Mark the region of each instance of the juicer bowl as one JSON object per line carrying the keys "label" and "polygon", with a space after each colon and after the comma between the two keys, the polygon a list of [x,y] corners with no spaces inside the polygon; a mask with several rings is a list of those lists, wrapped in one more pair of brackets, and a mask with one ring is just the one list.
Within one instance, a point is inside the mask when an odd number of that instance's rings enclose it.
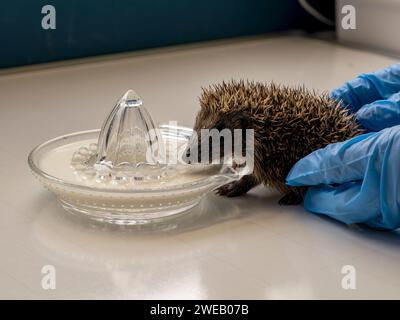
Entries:
{"label": "juicer bowl", "polygon": [[[85,216],[98,221],[115,224],[132,225],[149,223],[184,213],[198,204],[205,194],[229,182],[239,179],[245,173],[236,171],[232,166],[210,164],[203,166],[201,171],[205,173],[183,182],[173,178],[168,184],[154,184],[138,188],[131,185],[127,187],[110,187],[99,184],[86,184],[84,179],[75,182],[73,173],[69,179],[57,172],[72,171],[69,161],[50,161],[50,154],[61,154],[72,145],[90,145],[98,141],[100,130],[90,130],[57,137],[38,146],[29,154],[28,163],[35,177],[49,190],[53,192],[64,209],[71,213]],[[192,133],[192,129],[167,125],[161,125],[159,128],[165,144],[173,144],[184,149],[189,142]]]}

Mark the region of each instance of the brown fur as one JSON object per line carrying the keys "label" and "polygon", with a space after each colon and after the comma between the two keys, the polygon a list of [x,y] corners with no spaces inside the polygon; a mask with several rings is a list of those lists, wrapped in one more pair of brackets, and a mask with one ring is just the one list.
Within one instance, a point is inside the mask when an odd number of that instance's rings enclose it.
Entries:
{"label": "brown fur", "polygon": [[204,88],[200,100],[201,108],[196,119],[194,128],[200,135],[200,129],[224,128],[233,129],[254,129],[255,164],[253,174],[238,181],[221,187],[217,192],[223,195],[236,196],[245,193],[258,184],[263,183],[276,189],[285,194],[279,203],[286,204],[299,204],[302,200],[302,190],[298,188],[292,188],[285,185],[285,178],[292,167],[298,160],[315,150],[332,143],[345,140],[361,133],[353,115],[348,114],[346,108],[339,103],[329,98],[327,93],[319,94],[301,87],[293,88],[278,85],[253,82],[231,81]]}

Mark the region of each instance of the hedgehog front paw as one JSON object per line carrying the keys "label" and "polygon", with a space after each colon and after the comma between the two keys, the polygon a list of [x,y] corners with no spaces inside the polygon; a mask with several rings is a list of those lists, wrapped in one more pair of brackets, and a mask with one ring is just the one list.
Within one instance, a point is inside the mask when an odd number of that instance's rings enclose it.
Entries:
{"label": "hedgehog front paw", "polygon": [[235,181],[230,183],[229,183],[218,188],[216,191],[217,194],[222,196],[233,197],[239,196],[244,194],[248,191],[247,190],[243,190],[243,188],[241,188],[239,181]]}
{"label": "hedgehog front paw", "polygon": [[246,193],[251,189],[257,185],[258,185],[258,183],[254,176],[250,175],[246,175],[239,180],[238,181],[234,181],[220,187],[216,190],[216,193],[222,196],[233,197],[240,196]]}

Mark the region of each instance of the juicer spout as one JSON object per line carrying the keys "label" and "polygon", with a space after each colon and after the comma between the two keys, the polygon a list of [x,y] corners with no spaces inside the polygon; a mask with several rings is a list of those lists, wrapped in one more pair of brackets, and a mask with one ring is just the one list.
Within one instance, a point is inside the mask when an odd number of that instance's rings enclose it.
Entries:
{"label": "juicer spout", "polygon": [[118,101],[104,122],[99,136],[96,160],[96,167],[120,168],[123,167],[131,168],[143,163],[156,164],[160,162],[164,155],[164,151],[162,137],[151,116],[144,105],[142,99],[132,90],[128,90]]}

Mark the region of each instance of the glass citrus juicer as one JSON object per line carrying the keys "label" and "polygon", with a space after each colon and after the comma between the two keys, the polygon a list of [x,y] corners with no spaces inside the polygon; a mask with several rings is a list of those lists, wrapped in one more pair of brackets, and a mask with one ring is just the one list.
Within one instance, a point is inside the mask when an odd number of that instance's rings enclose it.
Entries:
{"label": "glass citrus juicer", "polygon": [[245,172],[247,168],[234,166],[233,161],[205,164],[188,164],[182,160],[191,140],[192,129],[169,125],[161,125],[156,127],[152,118],[139,97],[133,90],[129,90],[119,100],[106,119],[101,130],[93,130],[73,133],[52,139],[38,146],[29,154],[28,163],[34,175],[48,189],[54,193],[64,209],[71,213],[83,215],[98,221],[116,224],[143,224],[186,212],[199,203],[206,193],[222,185],[240,178]]}

